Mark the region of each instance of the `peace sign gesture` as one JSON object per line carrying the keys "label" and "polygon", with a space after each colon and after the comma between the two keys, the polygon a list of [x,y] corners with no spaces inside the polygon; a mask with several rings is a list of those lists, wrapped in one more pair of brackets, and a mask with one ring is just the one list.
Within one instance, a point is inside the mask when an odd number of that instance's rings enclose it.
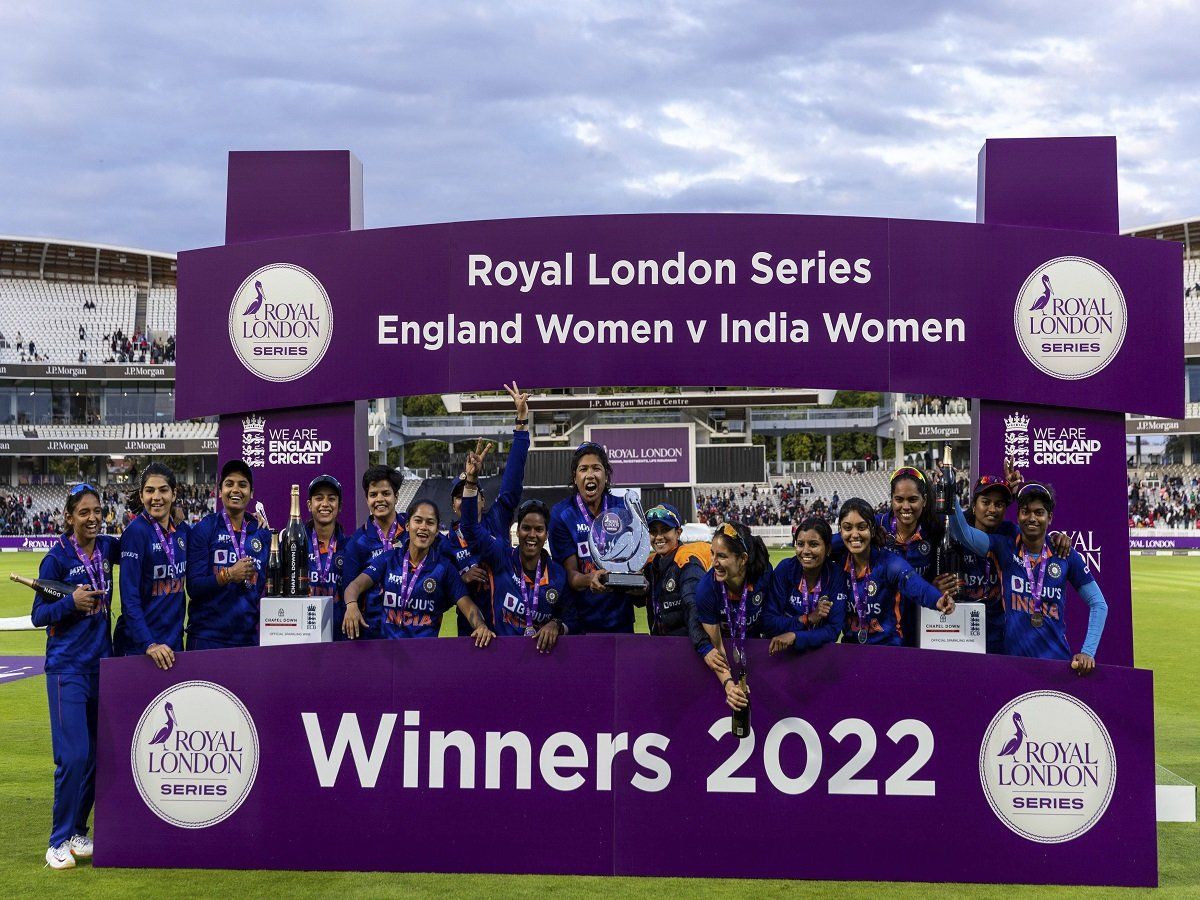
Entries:
{"label": "peace sign gesture", "polygon": [[517,420],[528,420],[528,405],[529,393],[520,391],[515,379],[511,386],[504,384],[504,388],[513,401],[516,408],[516,416]]}
{"label": "peace sign gesture", "polygon": [[1012,457],[1004,457],[1004,473],[1007,484],[1014,497],[1018,492],[1024,482],[1022,474],[1017,470],[1013,464]]}
{"label": "peace sign gesture", "polygon": [[484,438],[478,438],[474,450],[468,452],[465,463],[465,470],[466,480],[470,482],[477,481],[482,471],[486,455],[494,449],[494,444],[489,441],[485,442]]}

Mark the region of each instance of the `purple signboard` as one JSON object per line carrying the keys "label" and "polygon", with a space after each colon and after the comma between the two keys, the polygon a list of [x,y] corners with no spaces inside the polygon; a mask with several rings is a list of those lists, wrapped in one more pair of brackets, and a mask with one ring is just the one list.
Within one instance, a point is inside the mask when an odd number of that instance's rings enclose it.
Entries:
{"label": "purple signboard", "polygon": [[[685,639],[603,635],[564,639],[550,656],[539,655],[530,641],[501,639],[482,651],[466,640],[395,641],[182,653],[174,669],[160,673],[147,658],[106,659],[102,665],[95,863],[102,866],[548,873],[1147,885],[1157,884],[1151,673],[1103,665],[1087,680],[1074,676],[1065,662],[836,644],[805,656],[767,656],[765,641],[752,648],[753,737],[737,742],[718,686]],[[364,853],[372,835],[387,835],[379,849]],[[940,685],[936,691],[895,690],[913,684]]]}
{"label": "purple signboard", "polygon": [[1200,550],[1200,536],[1129,536],[1129,550],[1176,550],[1181,551]]}
{"label": "purple signboard", "polygon": [[17,551],[44,552],[50,550],[59,539],[59,535],[23,535],[19,536],[0,536],[0,550]]}
{"label": "purple signboard", "polygon": [[0,656],[0,684],[17,681],[26,678],[40,675],[44,673],[45,658],[38,656]]}
{"label": "purple signboard", "polygon": [[632,425],[628,426],[592,426],[587,429],[587,438],[605,446],[612,467],[614,483],[624,485],[671,485],[692,486],[694,463],[693,429],[688,425]]}
{"label": "purple signboard", "polygon": [[[355,231],[234,244],[179,254],[180,320],[176,404],[180,416],[241,412],[375,397],[494,389],[507,378],[535,388],[611,384],[651,385],[687,383],[878,390],[935,390],[945,394],[1127,411],[1182,417],[1182,254],[1178,244],[1075,231],[939,222],[813,216],[672,214],[499,220]],[[211,391],[208,372],[222,371],[222,389]]]}

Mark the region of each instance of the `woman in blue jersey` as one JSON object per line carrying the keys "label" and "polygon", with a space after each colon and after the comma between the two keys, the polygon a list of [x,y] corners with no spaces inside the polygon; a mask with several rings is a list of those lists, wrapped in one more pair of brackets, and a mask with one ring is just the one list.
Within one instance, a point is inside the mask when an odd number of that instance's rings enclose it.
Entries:
{"label": "woman in blue jersey", "polygon": [[[988,653],[1000,654],[1004,653],[1004,605],[1002,595],[1000,570],[992,553],[977,554],[968,547],[963,547],[962,585],[954,585],[954,575],[940,575],[932,581],[939,589],[953,591],[957,587],[961,588],[960,599],[985,603],[986,647]],[[1005,519],[1005,514],[1012,501],[1012,491],[1007,481],[995,476],[983,476],[978,479],[973,491],[971,508],[967,515],[967,522],[987,534],[998,533],[1014,537],[1017,532],[1015,524]]]}
{"label": "woman in blue jersey", "polygon": [[746,525],[725,523],[718,528],[712,539],[713,567],[701,580],[696,593],[697,617],[709,640],[697,650],[707,663],[709,653],[716,653],[729,667],[723,672],[709,663],[720,683],[728,705],[736,711],[748,704],[748,689],[738,682],[745,671],[749,639],[764,637],[764,613],[771,603],[772,571],[768,552],[761,538],[754,536]]}
{"label": "woman in blue jersey", "polygon": [[664,503],[651,508],[646,513],[653,554],[643,570],[648,582],[646,599],[648,630],[651,635],[668,636],[689,636],[696,646],[705,642],[707,638],[696,616],[696,589],[711,565],[711,545],[707,542],[681,542],[683,524],[681,514],[673,505]]}
{"label": "woman in blue jersey", "polygon": [[832,531],[828,523],[820,517],[812,516],[803,520],[793,528],[794,555],[775,567],[773,576],[772,603],[767,612],[767,630],[773,634],[769,650],[773,654],[792,647],[799,651],[809,650],[838,640],[844,626],[845,604],[832,602],[842,587],[844,571],[832,561]]}
{"label": "woman in blue jersey", "polygon": [[247,510],[252,497],[252,472],[245,462],[234,458],[222,467],[219,485],[221,509],[207,515],[189,531],[187,541],[186,587],[189,598],[187,633],[187,650],[197,650],[258,646],[260,601],[265,589],[265,573],[270,551],[270,535]]}
{"label": "woman in blue jersey", "polygon": [[[1107,604],[1083,557],[1072,549],[1064,561],[1052,555],[1047,536],[1055,505],[1054,493],[1046,486],[1029,481],[1017,493],[1019,535],[1014,537],[1001,533],[988,534],[968,524],[957,501],[951,523],[951,535],[979,555],[991,553],[1001,569],[1005,614],[1005,652],[1012,655],[1049,659],[1070,660],[1072,669],[1080,675],[1089,675],[1095,669],[1095,659],[1107,614]],[[1089,607],[1088,629],[1080,652],[1072,655],[1066,632],[1066,601],[1065,586],[1069,582]]]}
{"label": "woman in blue jersey", "polygon": [[575,592],[568,587],[566,570],[551,559],[545,548],[548,535],[549,509],[541,500],[531,499],[520,504],[516,511],[517,547],[511,547],[508,540],[499,539],[479,520],[478,497],[478,479],[488,445],[468,454],[461,505],[463,532],[473,553],[483,562],[489,583],[488,594],[494,599],[491,620],[497,636],[522,636],[534,639],[539,652],[550,653],[559,637],[569,632],[575,604]]}
{"label": "woman in blue jersey", "polygon": [[[375,558],[391,550],[403,534],[403,523],[397,513],[397,500],[402,480],[397,470],[385,465],[374,465],[367,468],[362,477],[362,487],[370,514],[368,521],[357,529],[347,542],[340,579],[343,596],[350,585]],[[356,629],[359,639],[379,639],[383,637],[382,620],[383,616],[382,591],[372,587],[359,597],[359,609],[355,610],[354,618],[362,619],[368,627]],[[345,609],[342,620],[335,620],[335,640],[344,639],[348,622]]]}
{"label": "woman in blue jersey", "polygon": [[[515,510],[521,499],[524,474],[530,443],[529,431],[528,392],[521,392],[515,380],[512,385],[502,385],[516,406],[512,439],[499,490],[494,502],[487,506],[482,492],[477,494],[479,521],[497,539],[507,541]],[[441,551],[452,556],[461,577],[489,624],[493,625],[490,586],[484,567],[472,547],[460,524],[462,500],[466,478],[465,473],[452,484],[451,494],[454,519],[450,524],[446,540],[440,542]],[[459,636],[468,636],[473,629],[459,611],[456,615]],[[478,454],[483,441],[475,447]],[[493,445],[487,443],[489,452]]]}
{"label": "woman in blue jersey", "polygon": [[433,547],[438,536],[440,516],[436,505],[427,500],[415,500],[407,510],[405,539],[400,545],[374,558],[345,590],[346,616],[343,626],[347,637],[353,640],[371,628],[359,611],[360,595],[378,584],[381,591],[383,614],[380,625],[383,639],[438,638],[443,614],[456,605],[472,625],[472,637],[477,647],[485,647],[495,635],[489,628],[451,561]]}
{"label": "woman in blue jersey", "polygon": [[846,550],[843,568],[843,583],[831,602],[843,604],[845,611],[844,643],[900,646],[904,643],[904,607],[918,605],[948,613],[954,610],[953,596],[941,592],[926,581],[898,554],[885,548],[884,528],[876,522],[874,510],[869,503],[859,498],[851,498],[841,504],[839,516],[839,533]]}
{"label": "woman in blue jersey", "polygon": [[122,610],[113,634],[114,655],[148,655],[161,670],[168,670],[175,662],[175,653],[182,651],[186,602],[184,586],[187,549],[187,526],[175,524],[172,513],[177,487],[176,475],[165,464],[154,462],[145,467],[140,476],[138,490],[130,505],[136,513],[121,535],[120,597]]}
{"label": "woman in blue jersey", "polygon": [[57,600],[36,593],[30,615],[34,626],[47,628],[45,667],[53,753],[56,764],[52,828],[45,862],[54,869],[74,867],[76,857],[89,858],[93,851],[87,824],[95,796],[95,765],[100,659],[111,656],[110,619],[113,568],[120,558],[117,538],[100,534],[103,515],[99,494],[90,484],[79,484],[70,490],[63,509],[66,531],[42,560],[38,578],[78,585],[72,594]]}
{"label": "woman in blue jersey", "polygon": [[[942,537],[942,524],[934,517],[930,483],[919,468],[905,466],[894,471],[889,482],[889,511],[879,516],[878,520],[884,531],[884,546],[899,555],[923,578],[932,579],[934,552]],[[906,605],[902,611],[903,644],[916,647],[918,635],[918,617],[915,605]]]}
{"label": "woman in blue jersey", "polygon": [[342,485],[333,475],[319,475],[309,483],[307,506],[310,516],[306,526],[308,541],[309,579],[309,596],[333,596],[333,621],[339,629],[343,620],[345,608],[341,595],[340,581],[347,539],[338,520],[342,501]]}
{"label": "woman in blue jersey", "polygon": [[608,591],[606,580],[608,573],[591,558],[588,542],[592,523],[607,512],[627,508],[623,498],[614,496],[610,490],[612,470],[604,446],[588,441],[576,448],[571,461],[571,495],[555,505],[551,511],[550,534],[550,550],[552,558],[566,569],[570,586],[579,594],[577,621],[582,632],[633,633],[633,599],[628,593]]}

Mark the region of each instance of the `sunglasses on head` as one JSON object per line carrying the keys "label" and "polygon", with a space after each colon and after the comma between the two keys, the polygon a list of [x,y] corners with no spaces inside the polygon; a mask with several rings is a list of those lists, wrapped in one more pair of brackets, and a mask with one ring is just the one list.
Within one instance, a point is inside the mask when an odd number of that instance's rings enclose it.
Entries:
{"label": "sunglasses on head", "polygon": [[923,483],[927,480],[924,475],[920,470],[913,467],[902,467],[895,470],[890,477],[890,482],[895,482],[900,477],[905,476],[912,477]]}
{"label": "sunglasses on head", "polygon": [[603,453],[604,449],[602,445],[593,441],[585,441],[578,446],[575,452],[579,453],[587,451],[593,451]]}
{"label": "sunglasses on head", "polygon": [[75,496],[86,491],[90,491],[94,493],[98,493],[97,489],[90,484],[81,482],[70,489],[67,496]]}

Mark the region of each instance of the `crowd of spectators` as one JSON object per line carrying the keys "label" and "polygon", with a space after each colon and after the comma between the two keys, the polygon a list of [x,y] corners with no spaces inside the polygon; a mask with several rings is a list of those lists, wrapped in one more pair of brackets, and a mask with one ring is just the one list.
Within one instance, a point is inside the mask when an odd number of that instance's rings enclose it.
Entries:
{"label": "crowd of spectators", "polygon": [[707,494],[697,493],[697,521],[714,527],[727,522],[752,526],[790,526],[810,515],[815,515],[833,522],[836,518],[841,499],[836,492],[829,498],[814,496],[812,484],[802,479],[793,479],[786,482],[777,482],[769,487],[754,484],[722,489]]}
{"label": "crowd of spectators", "polygon": [[1200,476],[1172,476],[1164,478],[1155,488],[1131,477],[1128,481],[1129,487],[1129,526],[1140,528],[1200,529]]}
{"label": "crowd of spectators", "polygon": [[[65,528],[61,508],[39,508],[33,495],[15,490],[9,493],[0,493],[0,536],[60,534]],[[128,506],[129,494],[126,490],[110,486],[100,490],[103,521],[102,528],[103,534],[120,535],[133,515]],[[212,486],[181,484],[177,492],[177,503],[185,521],[194,524],[207,514],[215,510],[215,493]]]}
{"label": "crowd of spectators", "polygon": [[[166,340],[152,339],[145,333],[136,330],[132,337],[125,335],[120,328],[111,334],[105,334],[104,339],[109,345],[111,354],[104,362],[109,363],[146,363],[159,364],[175,362],[176,345],[174,335],[169,335]],[[80,340],[84,340],[84,329],[80,326]]]}

